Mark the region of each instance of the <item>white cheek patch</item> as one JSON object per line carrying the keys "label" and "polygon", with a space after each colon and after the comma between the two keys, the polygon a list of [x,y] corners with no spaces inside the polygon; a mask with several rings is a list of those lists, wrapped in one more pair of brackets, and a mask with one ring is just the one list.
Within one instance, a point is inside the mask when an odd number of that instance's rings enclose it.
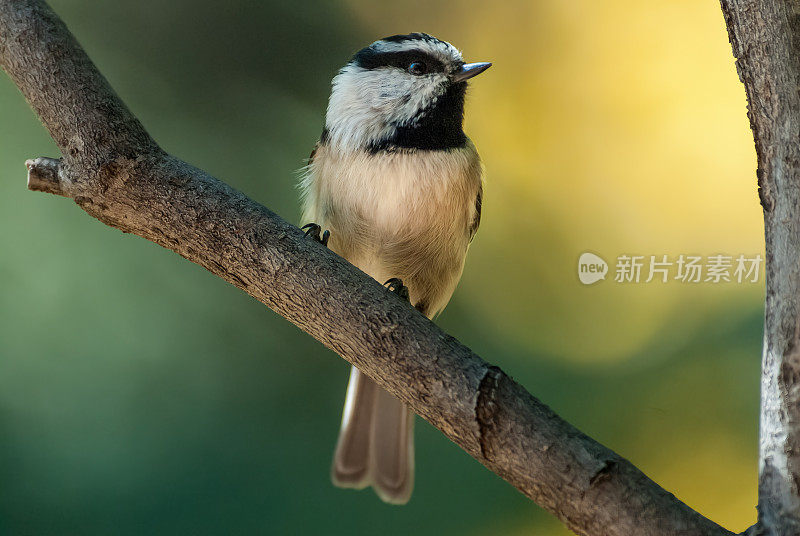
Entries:
{"label": "white cheek patch", "polygon": [[343,68],[333,81],[333,86],[327,112],[326,123],[329,142],[341,150],[357,150],[386,138],[397,127],[408,126],[420,117],[420,111],[429,106],[445,91],[447,76],[443,73],[415,76],[393,67],[369,70],[350,64]]}

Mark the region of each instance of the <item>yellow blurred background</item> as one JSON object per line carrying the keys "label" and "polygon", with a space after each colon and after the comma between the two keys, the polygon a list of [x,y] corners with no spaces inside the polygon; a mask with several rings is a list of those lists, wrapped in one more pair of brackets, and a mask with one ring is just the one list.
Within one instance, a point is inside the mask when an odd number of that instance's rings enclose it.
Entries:
{"label": "yellow blurred background", "polygon": [[[294,175],[320,132],[331,77],[355,50],[382,36],[421,30],[456,44],[468,61],[493,61],[493,68],[470,85],[465,124],[487,167],[482,226],[472,246],[461,286],[438,322],[489,361],[501,366],[569,421],[623,455],[681,500],[735,532],[755,523],[758,397],[763,278],[757,283],[615,283],[612,277],[588,287],[577,281],[577,256],[591,250],[612,264],[618,255],[763,255],[763,227],[755,179],[755,157],[746,108],[718,3],[683,0],[655,3],[623,1],[384,2],[189,2],[93,3],[82,0],[52,0],[55,7],[120,94],[165,149],[211,172],[294,222],[298,218]],[[168,252],[100,225],[65,200],[24,191],[24,159],[58,153],[7,77],[0,77],[0,163],[2,200],[0,306],[0,422],[9,441],[0,451],[0,528],[58,534],[80,526],[84,533],[133,533],[470,534],[566,534],[560,524],[460,452],[427,425],[420,426],[417,496],[403,509],[383,507],[369,493],[353,494],[331,488],[326,479],[347,371],[345,364],[241,293]]]}
{"label": "yellow blurred background", "polygon": [[624,360],[671,320],[689,315],[705,316],[730,299],[758,300],[759,285],[719,289],[677,284],[636,286],[602,285],[588,289],[574,284],[577,255],[588,250],[600,251],[609,262],[619,254],[668,255],[758,254],[763,248],[763,226],[754,177],[755,155],[745,110],[745,93],[738,81],[719,6],[714,2],[676,1],[656,4],[551,0],[542,2],[508,2],[498,5],[475,1],[456,4],[411,2],[395,9],[369,10],[369,2],[352,1],[354,11],[378,36],[393,30],[399,20],[460,43],[468,61],[494,60],[493,72],[473,83],[466,127],[479,148],[488,170],[483,235],[508,238],[479,243],[471,262],[489,265],[503,264],[520,284],[540,287],[533,302],[515,299],[516,290],[500,278],[483,278],[471,294],[475,307],[488,306],[499,312],[495,329],[510,327],[501,318],[520,314],[544,330],[518,324],[512,335],[564,358],[580,360]]}

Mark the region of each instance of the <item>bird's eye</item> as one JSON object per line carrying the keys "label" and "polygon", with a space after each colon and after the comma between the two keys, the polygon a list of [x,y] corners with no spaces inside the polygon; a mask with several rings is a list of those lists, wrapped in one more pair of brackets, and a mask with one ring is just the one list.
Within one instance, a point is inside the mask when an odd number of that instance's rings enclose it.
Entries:
{"label": "bird's eye", "polygon": [[414,75],[424,75],[427,71],[427,66],[422,62],[412,62],[408,68],[408,72]]}

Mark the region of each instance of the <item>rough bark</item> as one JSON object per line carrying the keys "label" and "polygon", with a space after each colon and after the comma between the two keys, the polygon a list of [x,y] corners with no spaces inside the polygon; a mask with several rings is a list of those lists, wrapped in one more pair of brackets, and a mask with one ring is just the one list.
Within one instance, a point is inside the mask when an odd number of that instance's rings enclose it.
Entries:
{"label": "rough bark", "polygon": [[800,530],[800,336],[800,92],[800,4],[796,0],[721,0],[740,79],[746,90],[749,117],[757,152],[759,194],[764,214],[766,246],[766,284],[765,329],[762,363],[760,438],[759,511],[758,532],[767,535],[799,535]]}
{"label": "rough bark", "polygon": [[732,534],[687,507],[618,455],[575,429],[496,367],[490,365],[373,280],[260,205],[206,173],[164,153],[119,100],[56,15],[40,0],[0,0],[0,66],[12,78],[60,147],[64,158],[28,160],[29,188],[70,197],[86,212],[111,226],[149,239],[200,265],[258,299],[328,346],[397,396],[476,459],[558,517],[576,533],[590,535],[715,535]]}

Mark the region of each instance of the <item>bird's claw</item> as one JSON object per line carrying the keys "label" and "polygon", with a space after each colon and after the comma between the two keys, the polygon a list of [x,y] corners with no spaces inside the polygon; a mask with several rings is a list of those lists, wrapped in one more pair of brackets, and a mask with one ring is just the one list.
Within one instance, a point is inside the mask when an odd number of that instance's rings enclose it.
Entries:
{"label": "bird's claw", "polygon": [[305,230],[305,237],[309,237],[327,247],[330,235],[330,231],[326,230],[321,233],[322,229],[321,226],[315,223],[309,223],[301,227],[301,230]]}
{"label": "bird's claw", "polygon": [[391,292],[395,294],[405,301],[410,302],[410,297],[408,287],[405,286],[400,278],[391,278],[384,283],[384,286]]}

